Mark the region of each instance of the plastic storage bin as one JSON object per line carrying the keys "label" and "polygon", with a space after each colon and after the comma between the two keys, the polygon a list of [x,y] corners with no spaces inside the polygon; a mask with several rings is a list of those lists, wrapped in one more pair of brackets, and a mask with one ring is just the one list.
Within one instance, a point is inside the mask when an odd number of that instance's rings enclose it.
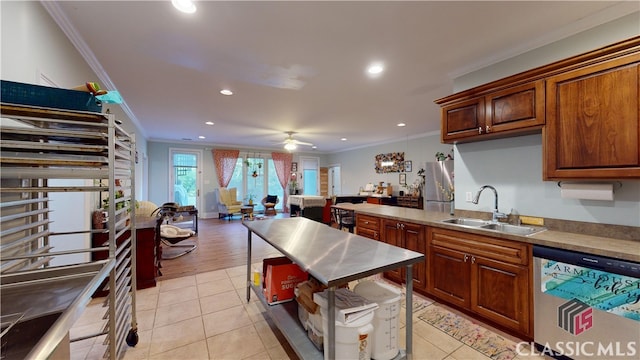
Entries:
{"label": "plastic storage bin", "polygon": [[60,109],[93,112],[101,112],[102,108],[102,103],[92,94],[88,92],[37,85],[32,84],[0,80],[1,100],[4,103],[17,104]]}
{"label": "plastic storage bin", "polygon": [[390,285],[384,283],[371,281],[366,280],[359,283],[354,287],[354,292],[372,302],[376,302],[379,306],[375,311],[372,323],[374,330],[372,336],[372,345],[371,357],[377,360],[387,360],[395,358],[399,351],[398,347],[399,319],[402,295],[400,290]]}
{"label": "plastic storage bin", "polygon": [[[371,358],[371,340],[374,329],[374,327],[371,323],[374,318],[374,308],[357,313],[359,314],[350,322],[335,321],[335,358],[347,360],[362,360]],[[322,332],[323,336],[329,332],[328,313],[328,305],[326,297],[322,297],[322,293],[314,293],[314,300],[320,307],[320,312],[322,320]],[[323,342],[324,360],[328,359],[329,349],[329,341],[325,338]],[[336,290],[336,298],[339,292],[348,292],[348,289],[341,288]],[[338,299],[336,299],[336,306],[338,306]],[[308,328],[312,328],[311,322]]]}

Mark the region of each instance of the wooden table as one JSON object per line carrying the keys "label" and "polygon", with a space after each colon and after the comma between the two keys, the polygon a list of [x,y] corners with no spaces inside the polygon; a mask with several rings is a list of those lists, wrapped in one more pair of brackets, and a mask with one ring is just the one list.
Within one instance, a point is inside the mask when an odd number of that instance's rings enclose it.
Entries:
{"label": "wooden table", "polygon": [[245,204],[247,205],[242,205],[241,209],[242,219],[243,221],[247,216],[251,221],[253,218],[253,209],[255,205],[253,204]]}

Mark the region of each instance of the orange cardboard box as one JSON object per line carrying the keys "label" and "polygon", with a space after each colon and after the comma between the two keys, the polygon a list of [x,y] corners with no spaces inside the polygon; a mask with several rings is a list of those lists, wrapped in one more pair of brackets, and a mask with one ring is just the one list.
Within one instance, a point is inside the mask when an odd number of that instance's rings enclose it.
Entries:
{"label": "orange cardboard box", "polygon": [[263,263],[264,277],[264,294],[267,302],[271,305],[293,300],[295,296],[294,291],[297,284],[307,280],[308,276],[307,272],[301,269],[298,265],[294,264],[287,258],[275,258],[271,259],[265,259]]}

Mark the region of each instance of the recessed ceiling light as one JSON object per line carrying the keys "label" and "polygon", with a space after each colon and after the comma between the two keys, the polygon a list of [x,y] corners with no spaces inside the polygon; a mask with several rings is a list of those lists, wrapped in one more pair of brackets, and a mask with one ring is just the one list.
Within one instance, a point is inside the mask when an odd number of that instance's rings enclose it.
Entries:
{"label": "recessed ceiling light", "polygon": [[197,138],[201,139],[205,139],[205,136],[200,136]]}
{"label": "recessed ceiling light", "polygon": [[317,149],[317,146],[315,145],[310,146],[313,148],[311,149]]}
{"label": "recessed ceiling light", "polygon": [[229,96],[234,94],[233,93],[231,90],[227,89],[222,89],[220,92],[221,94]]}
{"label": "recessed ceiling light", "polygon": [[195,13],[196,9],[196,7],[194,3],[190,0],[172,0],[172,5],[178,10],[185,13],[192,14],[190,13]]}
{"label": "recessed ceiling light", "polygon": [[404,127],[407,125],[404,123],[398,123],[397,126],[400,127]]}
{"label": "recessed ceiling light", "polygon": [[367,73],[371,76],[377,76],[381,74],[384,70],[384,64],[380,63],[371,63],[367,69]]}
{"label": "recessed ceiling light", "polygon": [[210,121],[205,122],[206,125],[214,125],[214,122]]}
{"label": "recessed ceiling light", "polygon": [[344,137],[339,140],[343,141],[347,141],[347,138],[344,138]]}

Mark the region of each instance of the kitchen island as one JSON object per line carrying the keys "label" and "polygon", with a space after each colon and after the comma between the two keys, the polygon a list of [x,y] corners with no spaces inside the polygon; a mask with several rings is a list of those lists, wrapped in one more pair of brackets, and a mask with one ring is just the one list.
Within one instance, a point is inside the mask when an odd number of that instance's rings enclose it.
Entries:
{"label": "kitchen island", "polygon": [[[299,356],[304,359],[315,358],[321,359],[322,355],[314,346],[295,317],[295,311],[291,310],[291,302],[280,305],[267,305],[260,287],[253,286],[251,279],[251,253],[252,235],[255,234],[278,250],[327,287],[329,291],[328,308],[333,310],[335,302],[335,289],[351,281],[404,266],[407,276],[407,280],[411,278],[413,264],[424,261],[424,255],[412,251],[389,245],[335,229],[320,223],[303,218],[287,218],[242,223],[248,230],[247,279],[247,298],[249,302],[252,288],[270,313],[273,319]],[[329,328],[324,340],[329,342],[329,359],[335,359],[335,311],[328,311],[329,316],[328,320]],[[407,306],[406,311],[406,356],[410,360],[412,352],[412,306]],[[411,305],[413,291],[410,280],[406,289],[406,303]]]}

